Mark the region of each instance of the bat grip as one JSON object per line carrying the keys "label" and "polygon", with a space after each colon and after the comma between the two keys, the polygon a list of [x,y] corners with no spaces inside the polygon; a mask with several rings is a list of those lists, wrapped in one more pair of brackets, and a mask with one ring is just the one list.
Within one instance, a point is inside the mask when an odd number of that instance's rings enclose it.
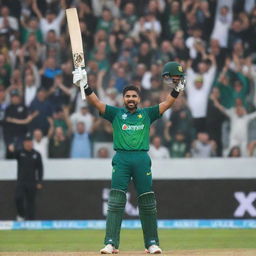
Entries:
{"label": "bat grip", "polygon": [[[82,100],[86,100],[86,97],[83,85],[80,83],[80,89]],[[79,70],[80,73],[82,69],[81,68],[81,67],[76,68]]]}

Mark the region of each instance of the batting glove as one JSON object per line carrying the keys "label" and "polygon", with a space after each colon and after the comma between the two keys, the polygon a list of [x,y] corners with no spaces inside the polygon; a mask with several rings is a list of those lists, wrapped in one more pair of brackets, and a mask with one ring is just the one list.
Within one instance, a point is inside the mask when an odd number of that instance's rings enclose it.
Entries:
{"label": "batting glove", "polygon": [[82,85],[85,88],[83,89],[87,89],[88,87],[87,78],[87,74],[86,70],[79,68],[76,69],[72,72],[73,76],[73,84],[74,84],[79,87]]}
{"label": "batting glove", "polygon": [[185,78],[183,79],[182,79],[174,89],[178,92],[184,91],[185,90],[186,82]]}

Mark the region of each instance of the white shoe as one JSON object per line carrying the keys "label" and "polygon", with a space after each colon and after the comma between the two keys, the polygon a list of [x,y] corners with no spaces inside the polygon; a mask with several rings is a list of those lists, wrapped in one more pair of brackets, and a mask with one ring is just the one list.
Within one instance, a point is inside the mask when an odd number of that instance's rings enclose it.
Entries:
{"label": "white shoe", "polygon": [[104,248],[100,250],[100,253],[103,254],[116,254],[120,251],[119,250],[115,248],[112,244],[107,244]]}
{"label": "white shoe", "polygon": [[152,254],[161,254],[162,252],[161,248],[157,245],[151,245],[146,251],[147,253]]}

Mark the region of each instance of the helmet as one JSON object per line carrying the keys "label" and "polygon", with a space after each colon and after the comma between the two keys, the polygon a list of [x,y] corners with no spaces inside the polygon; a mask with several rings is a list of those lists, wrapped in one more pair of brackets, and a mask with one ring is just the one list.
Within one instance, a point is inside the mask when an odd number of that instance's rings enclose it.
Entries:
{"label": "helmet", "polygon": [[182,67],[179,63],[175,62],[169,62],[165,64],[163,68],[162,75],[163,76],[167,75],[170,76],[184,76],[183,68]]}

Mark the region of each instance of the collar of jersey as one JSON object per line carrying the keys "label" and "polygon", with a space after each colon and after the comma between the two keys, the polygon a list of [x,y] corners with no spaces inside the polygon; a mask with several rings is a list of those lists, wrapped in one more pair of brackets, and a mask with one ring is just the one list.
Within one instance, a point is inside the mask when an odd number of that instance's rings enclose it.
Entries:
{"label": "collar of jersey", "polygon": [[140,111],[140,107],[139,109],[138,107],[134,113],[131,113],[128,109],[124,107],[125,108],[123,108],[125,113],[128,114],[126,113],[133,115],[131,114],[135,114]]}

